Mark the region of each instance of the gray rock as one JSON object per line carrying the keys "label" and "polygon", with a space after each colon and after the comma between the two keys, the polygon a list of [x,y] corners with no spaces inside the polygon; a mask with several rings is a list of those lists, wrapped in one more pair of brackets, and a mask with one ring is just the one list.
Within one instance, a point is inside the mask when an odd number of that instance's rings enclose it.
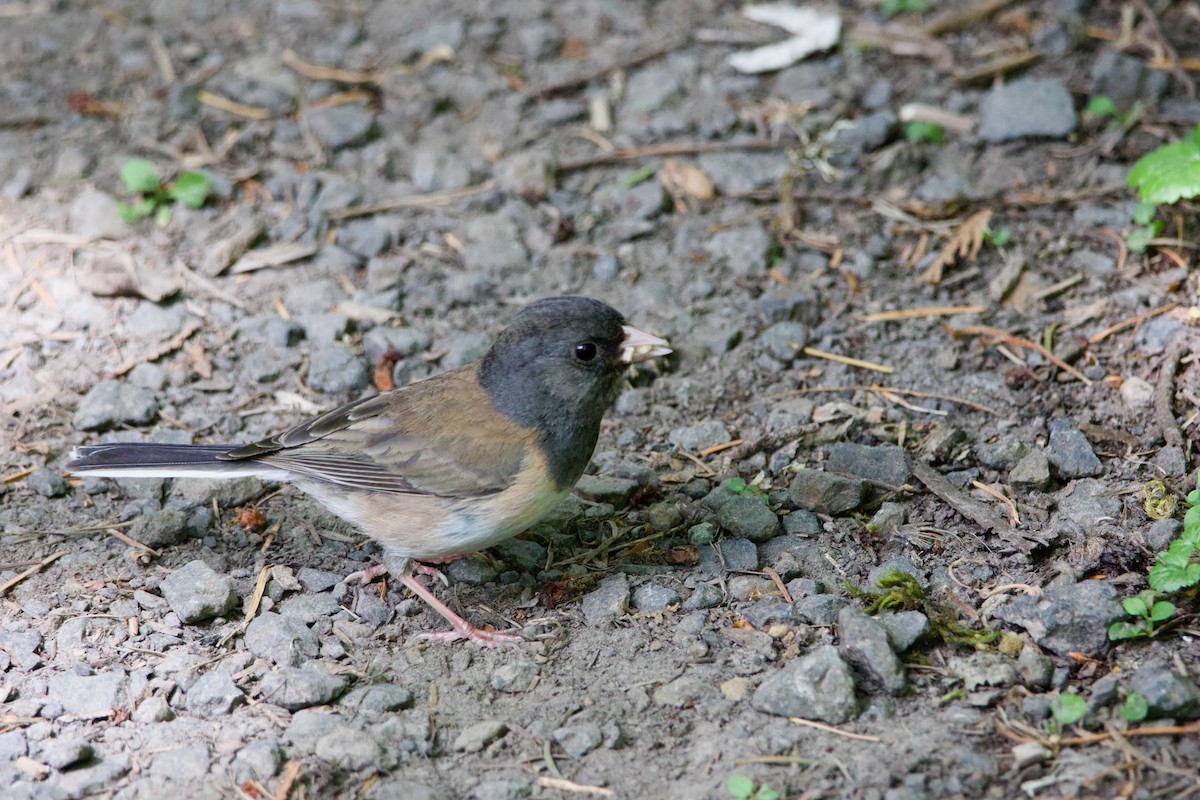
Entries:
{"label": "gray rock", "polygon": [[445,572],[454,582],[472,585],[482,585],[494,581],[499,574],[497,569],[486,559],[468,557],[455,560],[446,565]]}
{"label": "gray rock", "polygon": [[29,671],[42,667],[43,659],[37,652],[41,647],[43,643],[42,635],[34,629],[24,631],[8,631],[0,632],[0,650],[10,656],[14,665],[21,671]]}
{"label": "gray rock", "polygon": [[364,335],[363,342],[364,353],[371,364],[376,364],[389,352],[394,352],[405,358],[427,351],[433,341],[427,332],[413,328],[374,327]]}
{"label": "gray rock", "polygon": [[113,671],[91,675],[59,674],[51,676],[48,681],[48,696],[61,704],[64,714],[88,718],[107,716],[118,708],[124,707],[128,699],[126,694],[127,678],[123,673]]}
{"label": "gray rock", "polygon": [[340,706],[350,709],[357,713],[383,714],[412,707],[414,700],[412,693],[405,688],[389,684],[377,684],[357,689],[349,693],[339,702]]}
{"label": "gray rock", "polygon": [[617,573],[602,580],[597,588],[585,595],[581,601],[581,609],[588,624],[594,626],[606,626],[618,618],[624,615],[630,592],[627,576],[623,573]]}
{"label": "gray rock", "polygon": [[696,546],[711,544],[718,536],[719,530],[715,524],[707,522],[703,522],[690,527],[688,534],[689,543]]}
{"label": "gray rock", "polygon": [[266,486],[262,480],[256,477],[248,477],[233,479],[202,479],[192,478],[178,483],[176,491],[187,505],[210,505],[215,501],[218,507],[227,508],[235,508],[248,504],[266,492]]}
{"label": "gray rock", "polygon": [[1069,479],[1098,476],[1103,473],[1103,465],[1095,454],[1090,443],[1072,420],[1066,419],[1057,419],[1050,423],[1050,434],[1047,447],[1047,458],[1060,477]]}
{"label": "gray rock", "polygon": [[898,654],[903,654],[919,641],[930,633],[932,628],[928,619],[922,612],[913,610],[882,614],[877,618],[886,630],[894,652]]}
{"label": "gray rock", "polygon": [[808,337],[808,327],[802,323],[789,321],[781,321],[770,326],[760,336],[760,342],[764,350],[772,357],[785,364],[789,364],[799,356],[802,349],[807,345]]}
{"label": "gray rock", "polygon": [[714,699],[717,693],[711,681],[690,672],[684,674],[655,690],[651,697],[655,704],[677,708],[689,708]]}
{"label": "gray rock", "polygon": [[782,522],[785,533],[790,535],[809,536],[816,536],[822,533],[823,527],[819,518],[811,512],[806,510],[795,510],[783,517]]}
{"label": "gray rock", "polygon": [[1119,594],[1113,584],[1098,580],[1086,580],[1079,583],[1052,587],[1039,597],[1021,595],[995,610],[994,616],[1004,622],[1025,629],[1039,646],[1063,657],[1070,657],[1073,652],[1095,657],[1106,651],[1109,645],[1107,630],[1111,623],[1125,618],[1125,613],[1119,602]]}
{"label": "gray rock", "polygon": [[281,351],[269,346],[265,346],[253,350],[243,358],[242,364],[247,375],[256,382],[263,383],[269,383],[277,380],[286,373],[290,374],[300,363],[301,357],[299,353],[294,351]]}
{"label": "gray rock", "polygon": [[329,393],[356,392],[366,387],[368,383],[368,373],[361,359],[339,345],[331,344],[315,348],[311,355],[307,380],[309,386],[318,391]]}
{"label": "gray rock", "polygon": [[130,770],[130,760],[128,755],[119,754],[105,757],[86,766],[67,771],[56,779],[54,787],[63,793],[46,795],[56,800],[60,797],[77,798],[111,790],[118,780]]}
{"label": "gray rock", "polygon": [[81,398],[74,417],[74,426],[84,431],[103,430],[128,425],[141,426],[154,421],[158,415],[158,403],[150,392],[122,382],[110,380],[98,383]]}
{"label": "gray rock", "polygon": [[757,569],[758,561],[758,552],[754,543],[746,539],[726,538],[714,545],[700,547],[700,561],[699,568],[701,572],[712,575],[721,574],[728,571],[749,571]]}
{"label": "gray rock", "polygon": [[9,731],[0,735],[0,764],[4,764],[27,754],[28,750],[28,741],[24,731],[18,729]]}
{"label": "gray rock", "polygon": [[976,452],[979,462],[988,468],[1005,471],[1010,471],[1028,451],[1029,447],[1022,436],[1014,434],[1002,436],[995,443],[986,443],[977,447]]}
{"label": "gray rock", "polygon": [[894,572],[899,572],[914,578],[920,585],[925,586],[926,576],[907,556],[897,556],[889,559],[871,569],[868,575],[868,585],[873,588],[880,587],[880,583],[885,577]]}
{"label": "gray rock", "polygon": [[297,572],[298,580],[305,591],[315,593],[328,591],[342,580],[341,576],[331,572],[304,567]]}
{"label": "gray rock", "polygon": [[903,485],[912,479],[906,460],[904,449],[896,445],[883,445],[871,446],[852,443],[837,443],[828,446],[825,467],[827,471],[848,475],[894,487]]}
{"label": "gray rock", "polygon": [[349,686],[349,677],[345,675],[334,675],[313,667],[281,667],[264,675],[260,683],[260,687],[264,700],[292,711],[329,703],[342,695]]}
{"label": "gray rock", "polygon": [[[713,153],[700,155],[697,160],[698,165],[712,180],[720,194],[730,196],[747,193],[756,189],[777,185],[789,167],[788,158],[782,153]],[[759,255],[758,264],[764,264],[765,249]]]}
{"label": "gray rock", "polygon": [[882,537],[889,537],[895,534],[899,528],[907,519],[907,508],[903,503],[886,502],[881,504],[867,526],[869,530]]}
{"label": "gray rock", "polygon": [[462,730],[455,739],[453,743],[453,749],[457,752],[465,752],[470,753],[479,752],[489,745],[503,737],[508,731],[507,723],[497,720],[484,720],[473,724]]}
{"label": "gray rock", "polygon": [[905,668],[892,649],[887,630],[881,622],[867,615],[855,605],[846,605],[838,614],[839,652],[844,660],[851,665],[873,685],[893,695],[901,694],[908,685]]}
{"label": "gray rock", "polygon": [[779,519],[762,498],[755,496],[736,496],[721,505],[717,513],[717,523],[732,535],[755,542],[764,542],[776,536],[780,529]]}
{"label": "gray rock", "polygon": [[466,234],[468,243],[463,254],[463,260],[469,270],[481,272],[497,278],[527,268],[529,256],[516,226],[512,220],[500,213],[472,219],[467,228]]}
{"label": "gray rock", "polygon": [[226,614],[238,604],[239,598],[231,578],[213,571],[204,561],[196,560],[176,570],[162,580],[160,587],[164,597],[172,609],[184,623],[190,623]]}
{"label": "gray rock", "polygon": [[1046,488],[1050,481],[1050,462],[1045,452],[1039,449],[1030,451],[1020,458],[1009,473],[1009,480],[1014,484],[1042,489]]}
{"label": "gray rock", "polygon": [[1026,645],[1017,658],[1015,667],[1017,677],[1022,685],[1032,690],[1043,691],[1050,687],[1054,672],[1054,664],[1052,660],[1043,654],[1034,646]]}
{"label": "gray rock", "polygon": [[133,713],[132,718],[136,723],[144,725],[159,722],[169,721],[175,718],[175,714],[166,699],[159,695],[153,695],[141,701]]}
{"label": "gray rock", "polygon": [[534,663],[519,659],[514,659],[496,669],[491,676],[490,684],[494,690],[507,693],[521,693],[531,689],[540,672],[539,667]]}
{"label": "gray rock", "polygon": [[1059,80],[1026,77],[1015,80],[991,91],[981,103],[981,122],[977,134],[987,143],[997,143],[1025,137],[1062,138],[1076,129],[1077,117],[1070,92]]}
{"label": "gray rock", "polygon": [[315,633],[298,620],[272,612],[263,612],[253,620],[247,628],[244,639],[247,649],[256,656],[277,665],[284,666],[299,666],[307,660],[316,656],[319,651],[319,642]]}
{"label": "gray rock", "polygon": [[545,546],[535,541],[520,539],[509,539],[493,548],[496,555],[504,561],[506,565],[515,569],[528,572],[535,572],[546,566],[547,550]]}
{"label": "gray rock", "polygon": [[655,612],[664,610],[672,605],[678,604],[681,599],[679,594],[675,589],[651,583],[639,587],[633,593],[633,605],[637,610],[645,612]]}
{"label": "gray rock", "polygon": [[704,248],[714,261],[725,264],[736,276],[760,275],[766,268],[768,255],[775,242],[760,224],[756,223],[720,231],[712,236],[704,244]]}
{"label": "gray rock", "polygon": [[[188,515],[179,511],[160,511],[136,519],[129,532],[132,538],[151,548],[157,549],[186,541],[188,537]],[[186,623],[195,619],[184,619]]]}
{"label": "gray rock", "polygon": [[202,717],[209,718],[225,716],[231,713],[233,709],[245,701],[244,693],[237,687],[228,671],[221,669],[215,669],[206,673],[199,678],[188,688],[185,699],[188,711]]}
{"label": "gray rock", "polygon": [[1161,665],[1151,664],[1138,669],[1130,679],[1129,689],[1141,695],[1146,699],[1149,709],[1148,714],[1149,718],[1170,718],[1178,720],[1190,720],[1200,718],[1200,690],[1193,679],[1186,678]]}
{"label": "gray rock", "polygon": [[1073,269],[1082,271],[1092,275],[1102,277],[1114,273],[1117,265],[1115,257],[1097,251],[1084,249],[1072,252],[1068,260],[1068,266]]}
{"label": "gray rock", "polygon": [[763,682],[751,697],[751,706],[762,712],[779,716],[796,716],[837,725],[847,722],[857,714],[858,707],[851,670],[832,645],[824,645],[793,661]]}
{"label": "gray rock", "polygon": [[38,758],[56,770],[63,770],[76,764],[90,760],[93,756],[95,751],[91,743],[78,739],[54,739],[45,743],[39,751]]}
{"label": "gray rock", "polygon": [[400,777],[392,777],[377,781],[365,794],[366,800],[394,800],[398,798],[405,800],[446,800],[449,796],[426,785]]}
{"label": "gray rock", "polygon": [[961,679],[967,692],[975,692],[981,689],[996,688],[1005,689],[1014,685],[1017,680],[1017,672],[1012,660],[998,653],[986,652],[978,652],[969,655],[951,658],[948,663],[949,670]]}
{"label": "gray rock", "polygon": [[63,496],[70,490],[70,483],[60,474],[47,469],[37,469],[25,479],[25,486],[41,496],[50,498]]}
{"label": "gray rock", "polygon": [[718,587],[705,583],[698,585],[684,603],[682,607],[685,611],[713,608],[721,604],[724,599],[722,592]]}
{"label": "gray rock", "polygon": [[462,334],[451,339],[446,346],[447,351],[440,364],[447,369],[453,369],[481,359],[488,351],[491,345],[491,338],[488,334],[480,332]]}
{"label": "gray rock", "polygon": [[1182,321],[1167,315],[1161,315],[1146,322],[1140,326],[1134,336],[1134,341],[1138,351],[1143,355],[1149,356],[1158,355],[1164,352],[1176,339],[1185,334],[1186,329]]}
{"label": "gray rock", "polygon": [[799,622],[811,625],[828,627],[835,624],[842,609],[848,606],[849,601],[845,598],[836,595],[826,594],[814,594],[795,601],[793,608],[794,618]]}
{"label": "gray rock", "polygon": [[631,75],[626,86],[623,106],[628,112],[636,116],[645,114],[659,110],[668,100],[681,90],[680,82],[671,71],[664,67],[652,66],[638,70]]}
{"label": "gray rock", "polygon": [[278,742],[265,740],[251,741],[238,749],[233,758],[233,771],[237,781],[243,783],[248,780],[266,781],[277,775],[287,760],[287,755]]}
{"label": "gray rock", "polygon": [[1120,110],[1130,109],[1136,102],[1154,103],[1167,92],[1171,82],[1169,73],[1148,68],[1143,59],[1112,50],[1102,50],[1091,68],[1091,96],[1103,95],[1109,97]]}
{"label": "gray rock", "polygon": [[1183,528],[1182,524],[1178,519],[1166,518],[1152,523],[1144,532],[1147,546],[1155,553],[1167,550],[1171,543],[1180,536]]}
{"label": "gray rock", "polygon": [[600,475],[583,475],[576,484],[575,491],[580,495],[590,500],[611,504],[614,508],[621,509],[627,506],[631,497],[639,488],[638,482],[630,479]]}
{"label": "gray rock", "polygon": [[350,103],[341,105],[325,107],[311,107],[302,112],[300,120],[318,141],[330,150],[337,150],[347,146],[362,142],[370,131],[374,122],[374,115],[364,103]]}
{"label": "gray rock", "polygon": [[351,320],[347,315],[339,313],[314,313],[297,316],[293,319],[303,328],[305,337],[316,346],[319,346],[338,341],[351,330]]}
{"label": "gray rock", "polygon": [[341,725],[317,740],[313,753],[319,758],[343,769],[352,770],[359,770],[377,766],[383,753],[381,745],[366,731],[347,725]]}
{"label": "gray rock", "polygon": [[107,193],[94,189],[85,189],[77,194],[69,209],[68,222],[69,230],[74,234],[92,239],[119,239],[129,234],[129,227],[120,217],[117,210],[117,201]]}
{"label": "gray rock", "polygon": [[[849,124],[837,129],[832,142],[834,147],[854,157],[876,150],[889,142],[895,135],[898,128],[898,120],[896,114],[889,109],[882,109],[853,121]],[[855,163],[855,158],[839,159],[848,165]]]}
{"label": "gray rock", "polygon": [[347,221],[338,228],[337,244],[360,256],[368,258],[378,255],[388,248],[392,243],[392,235],[391,230],[377,219],[367,218]]}
{"label": "gray rock", "polygon": [[696,452],[731,440],[730,433],[724,424],[716,420],[708,420],[686,427],[673,429],[667,437],[671,443],[684,450]]}
{"label": "gray rock", "polygon": [[789,492],[793,502],[798,506],[809,511],[822,514],[837,515],[855,509],[865,501],[867,496],[867,484],[862,480],[835,475],[813,469],[800,469],[796,474],[789,488]]}
{"label": "gray rock", "polygon": [[1110,495],[1110,484],[1097,479],[1086,478],[1071,482],[1063,491],[1057,494],[1058,507],[1055,516],[1067,519],[1085,528],[1091,528],[1105,518],[1114,518],[1121,514],[1122,506],[1121,498]]}
{"label": "gray rock", "polygon": [[605,738],[600,726],[594,723],[583,723],[561,727],[553,731],[552,738],[563,750],[568,755],[574,758],[581,758],[601,745]]}

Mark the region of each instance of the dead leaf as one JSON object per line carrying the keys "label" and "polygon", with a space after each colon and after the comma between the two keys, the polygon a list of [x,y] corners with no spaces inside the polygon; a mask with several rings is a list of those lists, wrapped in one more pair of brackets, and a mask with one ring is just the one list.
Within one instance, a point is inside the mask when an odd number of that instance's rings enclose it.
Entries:
{"label": "dead leaf", "polygon": [[667,192],[675,199],[677,210],[684,210],[683,197],[706,201],[715,198],[715,190],[713,182],[704,172],[694,165],[673,159],[666,159],[659,174],[660,180]]}
{"label": "dead leaf", "polygon": [[158,303],[179,291],[181,287],[178,277],[144,267],[128,252],[84,250],[76,255],[77,276],[78,284],[94,295],[108,297],[114,296],[139,297]]}
{"label": "dead leaf", "polygon": [[575,37],[567,37],[563,43],[560,54],[563,59],[573,61],[581,61],[586,59],[589,53],[589,49],[585,40]]}
{"label": "dead leaf", "polygon": [[984,209],[969,217],[956,228],[940,253],[922,275],[921,280],[935,285],[941,282],[944,268],[964,257],[969,261],[974,262],[981,248],[993,211],[989,209]]}
{"label": "dead leaf", "polygon": [[310,257],[318,251],[319,245],[315,243],[305,243],[290,242],[273,245],[259,250],[251,251],[240,257],[230,270],[231,274],[239,274],[267,268],[280,266]]}
{"label": "dead leaf", "polygon": [[185,343],[183,349],[189,363],[196,374],[203,379],[208,379],[212,377],[213,373],[213,365],[205,350],[203,343],[198,341],[192,342],[190,341]]}

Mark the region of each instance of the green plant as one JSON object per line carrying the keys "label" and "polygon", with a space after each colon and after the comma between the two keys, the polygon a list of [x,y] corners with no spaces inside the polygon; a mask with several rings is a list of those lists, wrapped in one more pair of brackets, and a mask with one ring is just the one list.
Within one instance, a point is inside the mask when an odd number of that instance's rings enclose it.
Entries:
{"label": "green plant", "polygon": [[722,486],[732,494],[740,496],[759,497],[766,497],[767,493],[757,486],[748,484],[743,478],[736,477],[728,479],[722,483]]}
{"label": "green plant", "polygon": [[1188,493],[1186,500],[1188,508],[1185,514],[1182,533],[1178,539],[1171,543],[1166,551],[1157,554],[1156,562],[1149,571],[1149,583],[1151,588],[1159,592],[1174,592],[1193,587],[1200,583],[1200,564],[1194,560],[1200,548],[1200,472],[1197,474],[1197,488]]}
{"label": "green plant", "polygon": [[919,121],[907,122],[904,128],[904,136],[907,141],[916,143],[925,142],[939,146],[945,139],[945,128],[934,123]]}
{"label": "green plant", "polygon": [[881,10],[885,17],[889,17],[902,13],[917,13],[928,9],[929,5],[928,0],[883,0],[881,6]]}
{"label": "green plant", "polygon": [[1141,157],[1132,168],[1128,177],[1128,185],[1137,191],[1140,201],[1134,215],[1134,221],[1138,226],[1127,236],[1127,245],[1135,252],[1143,252],[1161,230],[1163,222],[1152,220],[1159,205],[1172,205],[1181,200],[1189,200],[1200,196],[1200,124],[1181,140],[1163,145]]}
{"label": "green plant", "polygon": [[1083,719],[1087,712],[1087,703],[1083,698],[1071,692],[1066,692],[1055,696],[1051,702],[1051,712],[1055,722],[1061,727],[1072,725]]}
{"label": "green plant", "polygon": [[1116,117],[1118,114],[1118,108],[1112,99],[1105,95],[1097,95],[1090,98],[1085,110],[1085,114],[1089,117],[1094,119],[1098,119],[1106,117]]}
{"label": "green plant", "polygon": [[1124,719],[1130,722],[1139,722],[1145,719],[1149,711],[1147,699],[1137,692],[1130,692],[1127,697],[1119,712]]}
{"label": "green plant", "polygon": [[1155,624],[1169,619],[1175,613],[1175,607],[1172,603],[1156,599],[1158,593],[1151,588],[1122,601],[1122,606],[1128,615],[1138,618],[1136,622],[1117,621],[1110,625],[1108,631],[1109,639],[1115,641],[1140,637],[1152,637],[1156,635]]}
{"label": "green plant", "polygon": [[624,188],[632,188],[654,177],[657,171],[655,167],[651,166],[646,166],[629,175],[623,182]]}
{"label": "green plant", "polygon": [[727,788],[731,795],[738,800],[779,800],[781,794],[763,784],[756,785],[753,779],[740,774],[735,773],[730,775],[727,781]]}
{"label": "green plant", "polygon": [[1006,226],[1002,226],[994,231],[990,230],[986,230],[983,234],[984,240],[989,242],[997,247],[1002,247],[1010,242],[1012,237],[1012,232],[1010,227]]}
{"label": "green plant", "polygon": [[138,200],[132,204],[118,203],[118,214],[125,220],[131,222],[153,216],[158,226],[164,226],[171,221],[171,203],[179,202],[192,208],[201,208],[207,199],[212,183],[212,179],[202,173],[189,171],[183,172],[169,185],[162,184],[153,164],[145,159],[131,159],[120,168],[120,175],[128,191],[138,196]]}

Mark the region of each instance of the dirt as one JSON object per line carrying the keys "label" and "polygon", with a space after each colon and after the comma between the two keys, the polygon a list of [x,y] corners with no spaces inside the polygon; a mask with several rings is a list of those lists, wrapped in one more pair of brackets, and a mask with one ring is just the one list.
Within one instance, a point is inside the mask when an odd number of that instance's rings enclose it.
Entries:
{"label": "dirt", "polygon": [[[1061,602],[1082,629],[1048,634],[1019,605],[1098,581],[1117,599],[1145,590],[1147,570],[1176,529],[1147,515],[1143,488],[1158,479],[1179,499],[1195,486],[1197,307],[1192,206],[1166,212],[1165,241],[1140,254],[1125,247],[1136,197],[1123,183],[1134,160],[1200,123],[1193,76],[1151,62],[1200,57],[1200,18],[1191,4],[1019,2],[929,35],[943,6],[886,19],[876,4],[844,4],[841,44],[779,73],[739,75],[727,55],[784,35],[741,18],[737,5],[711,2],[289,3],[158,3],[20,3],[0,7],[0,584],[0,787],[10,797],[733,797],[726,783],[737,773],[788,798],[1183,797],[1196,793],[1197,732],[1200,700],[1139,723],[1153,732],[1129,737],[1120,711],[1140,675],[1172,673],[1194,690],[1200,665],[1193,593],[1176,596],[1177,616],[1158,636],[1112,643],[1075,594]],[[305,568],[341,576],[370,564],[378,549],[296,490],[137,482],[59,482],[72,447],[114,437],[207,443],[254,440],[372,390],[371,328],[428,334],[396,359],[401,383],[467,361],[530,299],[567,292],[601,298],[677,348],[663,367],[642,369],[605,423],[591,473],[633,481],[607,504],[585,497],[526,535],[543,564],[524,564],[513,550],[455,568],[440,595],[474,621],[542,636],[512,651],[416,642],[443,621],[392,585],[311,587],[292,582]],[[924,614],[974,632],[957,644],[931,634],[903,653],[904,688],[890,694],[857,668],[850,715],[822,728],[761,709],[762,684],[827,643],[852,651],[838,620],[797,617],[783,591],[865,608],[880,564],[912,573],[925,592]],[[868,493],[847,510],[817,511],[815,531],[795,535],[796,570],[775,581],[768,541],[748,569],[727,571],[696,525],[721,519],[713,493],[737,478],[789,526],[804,518],[793,482],[840,459]],[[307,620],[317,648],[294,662],[345,679],[335,698],[290,711],[263,690],[288,665],[249,651],[244,613],[294,608],[324,602]],[[112,201],[131,199],[118,174],[131,158],[149,158],[164,178],[194,168],[215,179],[202,209],[173,205],[169,223],[120,221]],[[198,558],[232,581],[240,603],[217,618],[186,624],[160,598],[162,579]],[[1043,134],[980,138],[991,101],[1029,76],[1066,90],[1069,102],[1026,109]],[[80,431],[79,404],[104,379],[136,387],[154,411]],[[938,142],[907,140],[898,113],[911,102],[938,108],[966,125]],[[901,486],[867,473],[890,465],[891,444],[950,479],[945,489],[903,471]],[[118,698],[99,710],[64,694],[62,676],[115,681]],[[165,510],[184,514],[189,530],[150,549],[132,535]],[[999,55],[1029,51],[1031,64],[972,83],[955,78]],[[239,272],[238,256],[292,244],[309,255]],[[357,710],[365,690],[385,685],[412,693],[388,711]],[[1049,710],[1064,693],[1088,700],[1088,716],[1064,729]],[[227,707],[201,707],[210,673],[237,687]],[[1098,93],[1118,99],[1119,119],[1083,113]],[[943,311],[879,323],[864,314],[935,307]],[[729,517],[712,530],[727,544],[745,518]],[[608,103],[614,127],[598,126],[588,103]],[[277,567],[256,609],[255,587],[265,567]]]}

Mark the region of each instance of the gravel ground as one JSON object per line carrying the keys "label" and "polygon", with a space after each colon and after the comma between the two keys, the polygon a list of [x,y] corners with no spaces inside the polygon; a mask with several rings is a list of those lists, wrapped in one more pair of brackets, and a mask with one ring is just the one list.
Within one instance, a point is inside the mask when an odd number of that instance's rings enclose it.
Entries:
{"label": "gravel ground", "polygon": [[[1199,793],[1200,735],[1161,730],[1200,718],[1194,596],[1163,636],[1111,644],[1106,633],[1181,523],[1147,516],[1142,487],[1155,478],[1180,495],[1194,485],[1198,385],[1194,248],[1126,252],[1134,198],[1123,182],[1133,160],[1200,121],[1191,79],[1150,65],[1153,56],[1200,57],[1200,21],[1193,3],[1024,2],[956,23],[930,12],[885,20],[878,5],[842,4],[842,41],[829,52],[771,73],[739,74],[727,57],[784,35],[711,0],[340,3],[41,2],[0,3],[0,793],[6,797],[727,798],[734,773],[791,798],[1182,797]],[[391,587],[347,585],[342,577],[375,561],[379,550],[300,493],[257,481],[72,480],[62,472],[72,445],[118,440],[249,442],[391,381],[402,384],[479,358],[498,329],[529,299],[568,292],[601,298],[675,345],[676,356],[631,377],[576,494],[533,530],[477,559],[451,563],[442,596],[476,623],[520,624],[543,637],[512,651],[418,644],[412,634],[443,627],[429,608]],[[121,221],[122,164],[147,157],[163,177],[203,169],[214,181],[204,208],[173,207],[169,223]],[[909,141],[902,125],[916,103],[948,116],[944,142]],[[1148,735],[1128,736],[1119,709],[1132,692],[1146,699]],[[1066,693],[1086,701],[1083,720],[1062,730],[1052,713]],[[1099,94],[1112,98],[1127,125],[1082,111]],[[952,310],[880,322],[865,315],[933,306]],[[883,609],[862,592],[892,584]]]}

